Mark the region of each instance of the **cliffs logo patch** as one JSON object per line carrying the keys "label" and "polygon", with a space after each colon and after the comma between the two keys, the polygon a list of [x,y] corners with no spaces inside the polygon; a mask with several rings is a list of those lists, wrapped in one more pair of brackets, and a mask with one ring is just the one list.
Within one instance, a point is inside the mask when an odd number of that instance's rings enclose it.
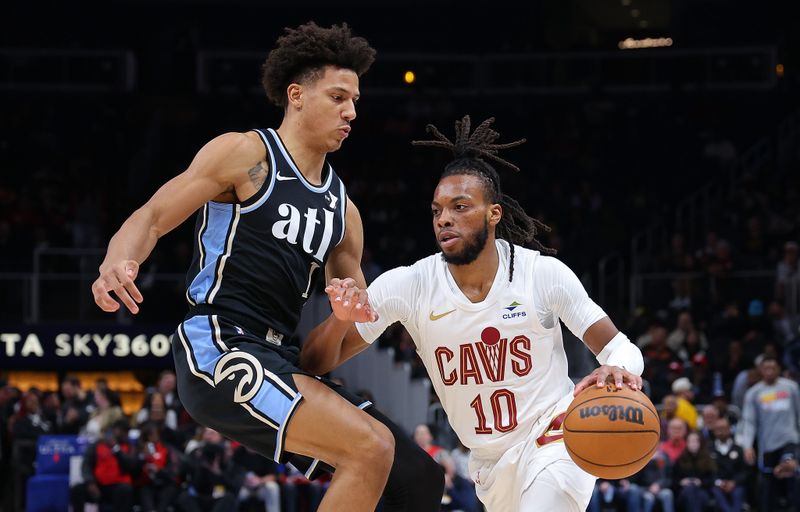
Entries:
{"label": "cliffs logo patch", "polygon": [[504,308],[503,309],[507,311],[502,314],[502,318],[506,320],[528,316],[526,312],[518,308],[524,305],[513,300],[513,302]]}
{"label": "cliffs logo patch", "polygon": [[611,406],[606,405],[602,406],[597,406],[585,407],[580,409],[580,418],[583,419],[603,415],[608,417],[609,421],[624,421],[628,423],[635,423],[640,425],[644,425],[643,412],[641,407],[630,406],[626,407],[622,406]]}

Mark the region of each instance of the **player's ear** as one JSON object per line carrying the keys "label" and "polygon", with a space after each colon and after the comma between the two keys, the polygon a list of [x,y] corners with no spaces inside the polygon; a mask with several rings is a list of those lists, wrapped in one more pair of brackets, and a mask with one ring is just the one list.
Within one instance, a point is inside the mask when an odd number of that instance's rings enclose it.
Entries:
{"label": "player's ear", "polygon": [[497,203],[490,205],[488,223],[489,221],[490,226],[496,226],[500,222],[502,218],[503,210],[501,205]]}
{"label": "player's ear", "polygon": [[299,84],[295,83],[291,83],[287,88],[288,106],[297,110],[302,110],[303,90],[303,86]]}

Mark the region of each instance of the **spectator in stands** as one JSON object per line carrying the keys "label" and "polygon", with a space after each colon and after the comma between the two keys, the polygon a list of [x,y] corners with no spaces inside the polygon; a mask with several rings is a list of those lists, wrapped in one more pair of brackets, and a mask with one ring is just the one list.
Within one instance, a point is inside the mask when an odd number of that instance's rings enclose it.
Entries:
{"label": "spectator in stands", "polygon": [[463,445],[460,440],[456,438],[457,446],[449,453],[453,461],[455,469],[455,475],[458,475],[459,484],[462,488],[462,492],[465,496],[464,500],[473,506],[468,512],[480,510],[474,483],[471,478],[469,471],[469,462],[470,450]]}
{"label": "spectator in stands", "polygon": [[128,422],[124,418],[115,420],[112,426],[104,431],[104,437],[88,447],[84,455],[82,467],[83,483],[71,488],[71,500],[74,511],[83,511],[85,503],[89,502],[93,503],[111,505],[114,512],[127,512],[131,510],[133,502],[133,494],[132,481],[137,462],[135,450],[128,442]]}
{"label": "spectator in stands", "polygon": [[245,475],[244,470],[233,461],[233,453],[226,441],[223,440],[221,435],[210,429],[206,429],[203,444],[197,448],[190,454],[186,464],[182,471],[186,485],[185,491],[181,492],[176,502],[178,509],[183,512],[221,512],[236,510],[239,494]]}
{"label": "spectator in stands", "polygon": [[685,421],[676,417],[669,421],[667,429],[667,440],[660,443],[659,450],[669,458],[670,462],[674,464],[686,447],[686,440],[688,429]]}
{"label": "spectator in stands", "polygon": [[184,451],[185,455],[190,455],[197,449],[208,443],[222,443],[224,439],[218,432],[210,428],[197,425],[195,429],[195,435],[186,444]]}
{"label": "spectator in stands", "polygon": [[642,507],[642,493],[638,485],[632,484],[630,480],[626,479],[613,481],[599,480],[596,484],[586,512],[599,512],[604,508],[611,508],[618,509],[623,506],[626,512],[639,512]]}
{"label": "spectator in stands", "polygon": [[675,380],[672,384],[672,392],[677,398],[677,408],[675,414],[677,418],[683,419],[691,430],[697,430],[698,413],[693,403],[694,397],[694,393],[691,381],[687,377],[682,377]]}
{"label": "spectator in stands", "polygon": [[732,385],[731,396],[731,403],[743,411],[745,396],[749,389],[761,380],[761,374],[759,369],[760,363],[765,356],[759,354],[754,361],[754,366],[740,372],[736,377]]}
{"label": "spectator in stands", "polygon": [[477,511],[478,501],[474,487],[470,481],[459,476],[456,471],[456,464],[445,449],[432,443],[434,439],[429,426],[425,424],[420,424],[414,430],[414,441],[445,469],[445,493],[442,500],[443,510],[463,510],[467,512]]}
{"label": "spectator in stands", "polygon": [[800,314],[791,319],[787,314],[782,302],[776,300],[769,303],[768,308],[768,315],[771,321],[771,328],[772,338],[782,346],[787,347],[797,342],[800,335]]}
{"label": "spectator in stands", "polygon": [[800,314],[800,265],[798,256],[800,251],[800,247],[796,241],[789,241],[784,244],[782,260],[777,264],[776,273],[775,294],[776,300],[783,305],[789,315],[793,319]]}
{"label": "spectator in stands", "polygon": [[716,476],[716,466],[707,447],[698,432],[690,432],[686,440],[686,448],[676,461],[673,467],[673,472],[672,476],[674,491],[677,495],[678,504],[687,512],[703,512],[710,500],[709,490],[712,486]]}
{"label": "spectator in stands", "polygon": [[141,507],[144,512],[165,512],[173,503],[177,494],[176,469],[171,449],[161,441],[159,426],[154,423],[145,423],[141,428],[138,451],[138,460],[136,486]]}
{"label": "spectator in stands", "polygon": [[685,362],[690,361],[692,356],[698,353],[704,353],[708,348],[708,341],[705,334],[696,328],[694,321],[690,312],[684,311],[678,315],[676,328],[670,333],[667,339],[667,346]]}
{"label": "spectator in stands", "polygon": [[738,422],[741,415],[741,409],[730,406],[726,397],[724,394],[718,394],[713,397],[711,405],[715,406],[719,412],[720,418],[725,418],[733,425]]}
{"label": "spectator in stands", "polygon": [[448,463],[450,462],[450,458],[446,450],[440,446],[433,444],[434,439],[430,427],[425,424],[418,424],[414,431],[414,441],[434,459],[441,465],[443,462]]}
{"label": "spectator in stands", "polygon": [[673,293],[673,296],[669,302],[669,306],[670,310],[675,311],[690,310],[693,306],[693,295],[692,280],[688,277],[683,276],[672,280],[671,284]]}
{"label": "spectator in stands", "polygon": [[268,512],[281,512],[281,498],[280,487],[278,483],[278,465],[274,462],[242,445],[238,445],[234,450],[233,461],[246,472],[243,484],[239,494],[239,502],[244,504],[251,500],[258,500],[261,510]]}
{"label": "spectator in stands", "polygon": [[747,474],[747,469],[742,448],[735,444],[731,434],[730,422],[725,418],[719,418],[713,426],[714,438],[712,456],[718,469],[712,492],[718,508],[723,512],[740,512],[743,506],[745,494],[745,485]]}
{"label": "spectator in stands", "polygon": [[734,339],[729,342],[726,348],[726,358],[722,364],[715,367],[720,370],[725,388],[726,392],[731,393],[733,383],[741,371],[748,369],[748,363],[745,359],[741,341]]}
{"label": "spectator in stands", "polygon": [[659,319],[654,319],[650,323],[647,333],[637,339],[637,345],[641,348],[645,362],[645,369],[642,377],[650,383],[653,400],[658,400],[669,392],[669,383],[667,379],[669,364],[677,358],[667,345],[667,330],[665,324]]}
{"label": "spectator in stands", "polygon": [[716,405],[709,404],[703,407],[701,416],[702,420],[702,424],[700,430],[701,435],[704,440],[709,443],[713,442],[715,438],[715,429],[720,418],[721,417],[720,412]]}
{"label": "spectator in stands", "polygon": [[145,399],[143,406],[138,412],[135,418],[137,426],[149,422],[155,424],[158,428],[160,432],[160,436],[165,443],[177,448],[182,444],[180,437],[177,431],[178,423],[178,417],[175,410],[166,408],[164,397],[159,391],[152,391]]}
{"label": "spectator in stands", "polygon": [[677,409],[677,396],[669,394],[671,395],[665,395],[662,401],[662,409],[660,415],[660,420],[661,442],[667,439],[668,424],[675,417],[675,413]]}
{"label": "spectator in stands", "polygon": [[12,454],[16,467],[16,471],[24,478],[34,473],[34,464],[36,456],[36,442],[40,435],[53,433],[53,427],[41,414],[40,404],[38,395],[33,391],[29,391],[21,397],[18,411],[9,420],[10,437],[12,445]]}
{"label": "spectator in stands", "polygon": [[[710,351],[713,353],[724,353],[730,340],[741,340],[744,333],[747,327],[747,323],[741,312],[737,299],[728,297],[720,311],[716,312],[710,324],[709,330],[711,339],[710,344]],[[750,360],[757,354],[749,354],[743,345],[743,351],[745,360]]]}
{"label": "spectator in stands", "polygon": [[118,405],[113,405],[110,400],[107,393],[102,387],[97,387],[94,392],[94,409],[87,422],[84,429],[84,435],[95,441],[113,424],[118,420],[124,418],[124,414]]}
{"label": "spectator in stands", "polygon": [[50,390],[42,394],[41,401],[41,415],[52,427],[54,432],[61,433],[61,427],[63,423],[62,411],[59,394]]}
{"label": "spectator in stands", "polygon": [[53,433],[53,425],[49,423],[42,413],[39,396],[33,391],[29,391],[22,396],[19,404],[19,408],[15,415],[9,420],[9,426],[14,441],[23,440],[29,440],[36,441],[40,435],[44,434]]}
{"label": "spectator in stands", "polygon": [[800,315],[795,315],[791,318],[787,315],[783,304],[777,301],[772,301],[768,307],[768,314],[771,324],[771,332],[772,338],[783,348],[783,356],[782,361],[786,368],[796,375],[800,374]]}
{"label": "spectator in stands", "polygon": [[759,509],[764,510],[774,510],[777,504],[776,497],[781,496],[795,498],[797,480],[796,476],[798,456],[797,452],[800,441],[800,393],[797,382],[780,377],[780,365],[777,359],[771,356],[766,356],[761,361],[759,367],[761,380],[748,391],[745,397],[741,427],[737,433],[737,441],[744,449],[745,460],[751,465],[755,464],[757,459],[754,443],[758,445],[758,466],[761,476],[759,499]]}
{"label": "spectator in stands", "polygon": [[107,380],[104,376],[96,379],[95,383],[94,392],[103,392],[112,406],[121,406],[121,400],[118,394],[110,388]]}
{"label": "spectator in stands", "polygon": [[461,477],[467,480],[471,479],[469,471],[469,464],[470,450],[458,439],[456,439],[457,444],[455,448],[450,451],[450,455],[455,465],[456,473]]}
{"label": "spectator in stands", "polygon": [[[61,383],[62,406],[65,428],[69,429],[71,433],[77,434],[79,427],[83,425],[88,421],[90,410],[93,406],[93,400],[81,387],[80,380],[75,376],[67,376]],[[74,412],[68,412],[71,408]]]}
{"label": "spectator in stands", "polygon": [[[692,384],[692,390],[694,394],[692,403],[707,403],[711,401],[712,397],[713,376],[709,372],[707,355],[701,352],[695,354],[691,359],[689,368],[690,372],[690,380]],[[690,335],[690,341],[693,335]]]}
{"label": "spectator in stands", "polygon": [[631,481],[639,486],[642,492],[642,512],[652,512],[657,500],[663,512],[674,512],[674,496],[671,488],[672,482],[671,478],[672,466],[669,457],[660,450],[656,450],[647,465],[636,474],[631,477]]}
{"label": "spectator in stands", "polygon": [[177,419],[179,419],[183,408],[176,391],[176,377],[174,371],[170,370],[163,370],[159,376],[155,390],[162,395],[167,411],[173,411]]}

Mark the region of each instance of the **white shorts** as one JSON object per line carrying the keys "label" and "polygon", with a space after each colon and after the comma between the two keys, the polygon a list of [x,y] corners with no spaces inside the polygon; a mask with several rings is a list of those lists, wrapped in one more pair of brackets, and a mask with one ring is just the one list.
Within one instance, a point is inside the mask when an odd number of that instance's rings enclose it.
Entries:
{"label": "white shorts", "polygon": [[596,478],[579,468],[569,456],[562,440],[558,440],[539,446],[536,437],[532,437],[510,448],[498,460],[481,460],[476,458],[470,459],[470,475],[475,483],[478,497],[485,506],[488,512],[581,512],[586,510],[592,494]]}

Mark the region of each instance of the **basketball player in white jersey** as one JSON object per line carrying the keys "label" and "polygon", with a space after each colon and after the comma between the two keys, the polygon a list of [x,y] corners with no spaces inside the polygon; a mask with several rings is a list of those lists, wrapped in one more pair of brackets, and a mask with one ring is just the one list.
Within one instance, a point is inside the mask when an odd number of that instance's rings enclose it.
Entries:
{"label": "basketball player in white jersey", "polygon": [[[498,150],[524,143],[494,144],[499,134],[490,128],[491,118],[479,126],[471,136],[469,116],[456,123],[456,142],[451,142],[430,124],[428,128],[438,140],[415,143],[451,149],[456,157],[445,169],[432,200],[433,226],[441,252],[408,266],[389,270],[373,282],[365,293],[351,280],[333,280],[327,290],[335,312],[327,322],[339,324],[343,342],[312,335],[305,345],[300,360],[307,370],[323,374],[369,345],[390,325],[399,320],[412,336],[454,430],[471,452],[470,470],[479,497],[490,512],[569,511],[586,510],[596,479],[576,466],[563,445],[560,425],[572,397],[590,385],[602,386],[610,375],[618,387],[641,388],[642,354],[588,296],[575,274],[535,239],[538,229],[550,229],[526,214],[515,200],[501,193],[498,175],[487,159],[517,168],[496,156]],[[601,365],[575,387],[569,377],[559,321],[563,323],[593,351]],[[348,325],[336,317],[346,318],[345,308],[363,308],[366,298],[379,317],[378,321]]]}

